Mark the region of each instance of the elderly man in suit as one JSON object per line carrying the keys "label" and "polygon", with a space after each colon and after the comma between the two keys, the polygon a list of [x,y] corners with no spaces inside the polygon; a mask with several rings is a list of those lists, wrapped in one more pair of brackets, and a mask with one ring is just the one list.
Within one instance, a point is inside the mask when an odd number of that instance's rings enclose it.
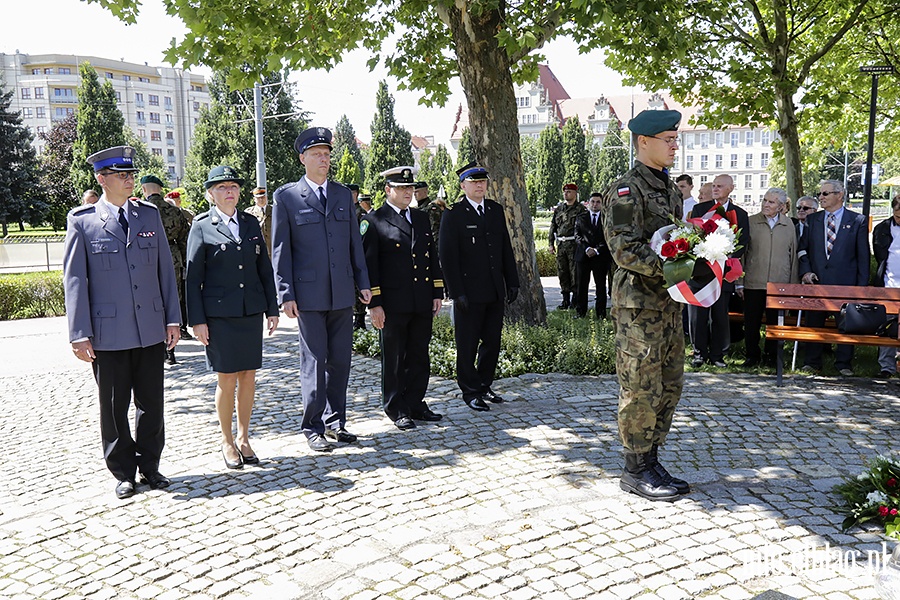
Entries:
{"label": "elderly man in suit", "polygon": [[[844,207],[845,190],[841,181],[825,180],[820,184],[819,201],[821,210],[807,217],[808,232],[800,239],[798,256],[802,283],[809,284],[867,286],[869,280],[870,258],[867,221],[865,216]],[[838,345],[835,351],[835,368],[844,377],[852,376],[853,345]],[[823,348],[821,344],[808,343],[806,349],[803,370],[814,372],[821,369]],[[823,326],[827,312],[808,312],[806,320],[808,326],[817,327]]]}
{"label": "elderly man in suit", "polygon": [[[688,306],[690,336],[694,352],[692,366],[696,368],[707,362],[717,367],[725,367],[724,355],[730,344],[729,302],[735,290],[735,284],[723,280],[721,297],[710,307]],[[698,219],[721,205],[726,212],[734,211],[740,232],[738,239],[739,249],[729,256],[741,259],[749,243],[749,217],[745,210],[738,206],[729,197],[734,188],[733,178],[729,175],[719,175],[712,182],[712,200],[696,204],[690,216]]]}
{"label": "elderly man in suit", "polygon": [[350,190],[338,183],[327,181],[331,158],[332,131],[321,127],[307,129],[297,137],[294,147],[307,170],[302,180],[279,187],[273,197],[273,256],[279,300],[287,317],[299,319],[301,383],[304,412],[301,427],[311,449],[318,452],[330,452],[334,442],[353,443],[358,438],[346,430],[346,396],[352,351],[353,307],[356,287],[364,304],[369,304],[371,293],[363,248]]}
{"label": "elderly man in suit", "polygon": [[[148,202],[129,199],[135,185],[134,148],[118,145],[87,157],[104,192],[97,203],[78,207],[69,212],[64,255],[64,289],[70,341],[76,357],[91,364],[99,393],[103,450],[107,466],[117,480],[116,497],[123,499],[134,495],[136,470],[143,475],[142,481],[155,489],[168,487],[170,481],[159,473],[159,462],[164,443],[163,394],[163,363],[167,349],[173,349],[179,338],[181,315],[172,258],[158,209]],[[128,416],[132,395],[135,403],[135,435],[132,439]]]}
{"label": "elderly man in suit", "polygon": [[519,280],[503,207],[499,203],[486,198],[488,171],[473,161],[457,171],[464,194],[455,205],[445,212],[441,224],[439,246],[441,263],[450,298],[454,299],[455,337],[457,348],[457,378],[465,404],[475,411],[489,411],[486,401],[497,403],[505,400],[491,389],[498,362],[505,304],[514,302],[519,293]]}
{"label": "elderly man in suit", "polygon": [[594,310],[596,318],[606,318],[606,306],[607,302],[606,281],[612,258],[606,243],[602,227],[601,209],[603,200],[602,193],[593,192],[588,203],[588,210],[578,216],[575,224],[577,293],[575,303],[576,313],[579,318],[587,315],[588,290],[592,273],[595,285],[595,303]]}
{"label": "elderly man in suit", "polygon": [[428,217],[424,212],[410,208],[413,193],[415,168],[404,166],[384,171],[386,202],[382,207],[365,216],[360,224],[372,293],[369,309],[373,326],[381,331],[382,363],[382,386],[384,411],[400,430],[416,428],[415,420],[439,421],[443,416],[430,410],[424,400],[430,373],[429,344],[432,334],[432,318],[440,311],[443,294],[443,283],[436,244]]}

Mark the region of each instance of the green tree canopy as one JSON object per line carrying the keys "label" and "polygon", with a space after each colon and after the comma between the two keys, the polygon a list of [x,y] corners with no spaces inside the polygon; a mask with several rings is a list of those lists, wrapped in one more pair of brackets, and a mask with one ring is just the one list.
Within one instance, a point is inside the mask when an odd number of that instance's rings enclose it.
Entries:
{"label": "green tree canopy", "polygon": [[582,201],[586,201],[590,197],[592,178],[589,169],[589,156],[584,131],[577,115],[567,119],[562,131],[563,153],[563,162],[565,169],[564,179],[566,183],[575,183],[579,189],[578,197]]}
{"label": "green tree canopy", "polygon": [[82,194],[74,189],[71,182],[71,171],[73,148],[77,133],[77,116],[72,114],[62,120],[54,122],[49,132],[38,134],[43,142],[43,151],[40,157],[41,185],[48,207],[47,219],[54,230],[65,230],[68,211],[80,204]]}
{"label": "green tree canopy", "polygon": [[338,165],[334,180],[346,184],[358,183],[361,179],[358,163],[349,148],[345,146],[339,160],[337,161]]}
{"label": "green tree canopy", "polygon": [[599,145],[594,164],[595,180],[594,191],[603,192],[616,180],[622,176],[629,168],[628,158],[629,154],[628,146],[629,142],[628,134],[622,131],[617,119],[613,119],[609,125],[601,146]]}
{"label": "green tree canopy", "polygon": [[71,182],[79,197],[86,189],[94,189],[101,194],[101,189],[94,176],[92,167],[87,163],[87,157],[101,150],[126,143],[124,117],[118,108],[114,89],[109,81],[100,82],[96,71],[87,61],[79,66],[81,81],[78,90],[78,98],[76,139],[73,146],[71,170]]}
{"label": "green tree canopy", "polygon": [[376,96],[376,112],[371,125],[372,138],[369,147],[370,152],[366,169],[366,187],[373,195],[374,205],[379,206],[384,202],[384,181],[380,173],[390,168],[413,164],[410,133],[398,124],[394,115],[394,98],[389,94],[387,82],[381,81]]}
{"label": "green tree canopy", "polygon": [[[0,221],[3,237],[7,234],[8,223],[19,223],[22,229],[22,222],[39,223],[44,217],[48,206],[41,199],[37,157],[32,142],[32,136],[29,129],[23,123],[21,114],[10,110],[14,89],[4,92],[0,91],[0,170]],[[2,90],[2,80],[0,80],[0,90]]]}
{"label": "green tree canopy", "polygon": [[559,126],[551,123],[541,131],[538,140],[537,165],[535,176],[536,206],[543,208],[550,208],[562,201],[562,189],[565,173],[563,162],[563,141]]}
{"label": "green tree canopy", "polygon": [[[343,159],[344,149],[348,150],[352,158],[356,163],[359,178],[365,173],[365,163],[363,159],[362,153],[357,143],[357,137],[354,129],[347,116],[342,114],[333,132],[332,147],[333,145],[331,171],[330,175],[334,180],[337,169],[337,164]],[[358,179],[354,181],[346,181],[337,179],[346,183],[352,183],[363,184],[362,180]]]}

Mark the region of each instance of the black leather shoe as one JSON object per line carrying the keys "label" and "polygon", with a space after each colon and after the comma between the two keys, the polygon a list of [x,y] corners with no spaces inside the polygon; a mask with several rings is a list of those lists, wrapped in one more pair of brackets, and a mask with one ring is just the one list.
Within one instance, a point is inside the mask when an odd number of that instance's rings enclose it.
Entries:
{"label": "black leather shoe", "polygon": [[662,501],[672,501],[677,499],[680,495],[674,486],[665,484],[662,478],[651,466],[649,462],[649,453],[640,454],[626,451],[625,456],[625,468],[620,479],[620,489],[635,494],[649,500]]}
{"label": "black leather shoe", "polygon": [[317,452],[331,452],[334,447],[332,443],[328,441],[325,437],[318,434],[313,434],[308,439],[309,448]]}
{"label": "black leather shoe", "polygon": [[175,356],[174,349],[172,350],[167,350],[166,353],[166,363],[169,365],[176,365],[177,363]]}
{"label": "black leather shoe", "polygon": [[255,454],[248,456],[239,451],[243,463],[249,465],[254,465],[259,464],[260,460]]}
{"label": "black leather shoe", "polygon": [[482,394],[482,398],[491,402],[495,403],[499,403],[506,402],[504,398],[496,394],[489,388],[485,393]]}
{"label": "black leather shoe", "polygon": [[141,483],[149,485],[153,489],[162,489],[168,487],[170,484],[170,480],[157,471],[153,472],[141,474]]}
{"label": "black leather shoe", "polygon": [[489,411],[490,409],[488,405],[484,401],[481,397],[472,397],[474,398],[465,399],[465,402],[468,407],[476,411]]}
{"label": "black leather shoe", "polygon": [[413,414],[411,418],[417,420],[429,422],[436,422],[442,420],[443,415],[432,411],[430,409],[426,409],[426,410],[420,413]]}
{"label": "black leather shoe", "polygon": [[397,419],[394,423],[397,428],[401,430],[409,430],[417,427],[414,421],[409,417],[404,416]]}
{"label": "black leather shoe", "polygon": [[188,331],[186,326],[182,326],[180,329],[180,340],[185,341],[195,340],[194,339],[194,338]]}
{"label": "black leather shoe", "polygon": [[332,442],[353,443],[357,441],[358,437],[342,428],[338,430],[326,429],[325,433],[325,437]]}
{"label": "black leather shoe", "polygon": [[115,489],[115,494],[118,499],[125,499],[131,497],[135,495],[135,485],[133,481],[127,480],[122,480],[124,481],[119,481]]}
{"label": "black leather shoe", "polygon": [[223,443],[222,448],[222,454],[225,464],[228,469],[242,469],[243,463],[242,456],[237,448],[234,449],[238,452],[238,457],[235,461],[230,460],[225,450],[227,445]]}

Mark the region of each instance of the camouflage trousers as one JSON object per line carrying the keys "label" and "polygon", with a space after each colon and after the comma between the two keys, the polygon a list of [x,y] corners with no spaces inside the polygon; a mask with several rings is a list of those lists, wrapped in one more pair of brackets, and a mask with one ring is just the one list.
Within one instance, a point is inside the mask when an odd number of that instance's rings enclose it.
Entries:
{"label": "camouflage trousers", "polygon": [[675,409],[680,399],[683,384],[684,362],[684,338],[680,312],[625,308],[612,308],[611,315],[615,325],[616,369],[620,388],[618,410],[618,422],[620,438],[625,449],[639,453],[649,452],[654,444],[662,446],[670,429]]}
{"label": "camouflage trousers", "polygon": [[556,250],[557,271],[562,293],[576,293],[578,288],[576,272],[576,263],[575,258],[576,244],[573,240],[558,243]]}

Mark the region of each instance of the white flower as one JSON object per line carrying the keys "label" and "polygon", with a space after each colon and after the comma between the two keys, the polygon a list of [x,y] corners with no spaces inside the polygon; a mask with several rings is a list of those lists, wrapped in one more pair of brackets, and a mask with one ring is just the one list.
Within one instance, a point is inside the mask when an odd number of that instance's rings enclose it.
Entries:
{"label": "white flower", "polygon": [[718,227],[716,233],[719,234],[725,235],[730,241],[735,242],[735,235],[730,223],[725,219],[718,219],[716,223]]}
{"label": "white flower", "polygon": [[881,491],[876,490],[869,493],[866,498],[868,504],[881,504],[887,502],[887,496]]}
{"label": "white flower", "polygon": [[862,481],[866,480],[869,478],[869,474],[867,471],[861,473],[857,476],[857,480]]}
{"label": "white flower", "polygon": [[728,255],[733,252],[735,247],[734,240],[723,234],[719,230],[708,235],[704,240],[697,244],[694,250],[698,258],[702,258],[710,262],[727,259]]}
{"label": "white flower", "polygon": [[679,227],[673,230],[669,235],[669,239],[673,240],[681,238],[687,238],[691,235],[695,233],[695,228],[691,226],[686,227]]}

